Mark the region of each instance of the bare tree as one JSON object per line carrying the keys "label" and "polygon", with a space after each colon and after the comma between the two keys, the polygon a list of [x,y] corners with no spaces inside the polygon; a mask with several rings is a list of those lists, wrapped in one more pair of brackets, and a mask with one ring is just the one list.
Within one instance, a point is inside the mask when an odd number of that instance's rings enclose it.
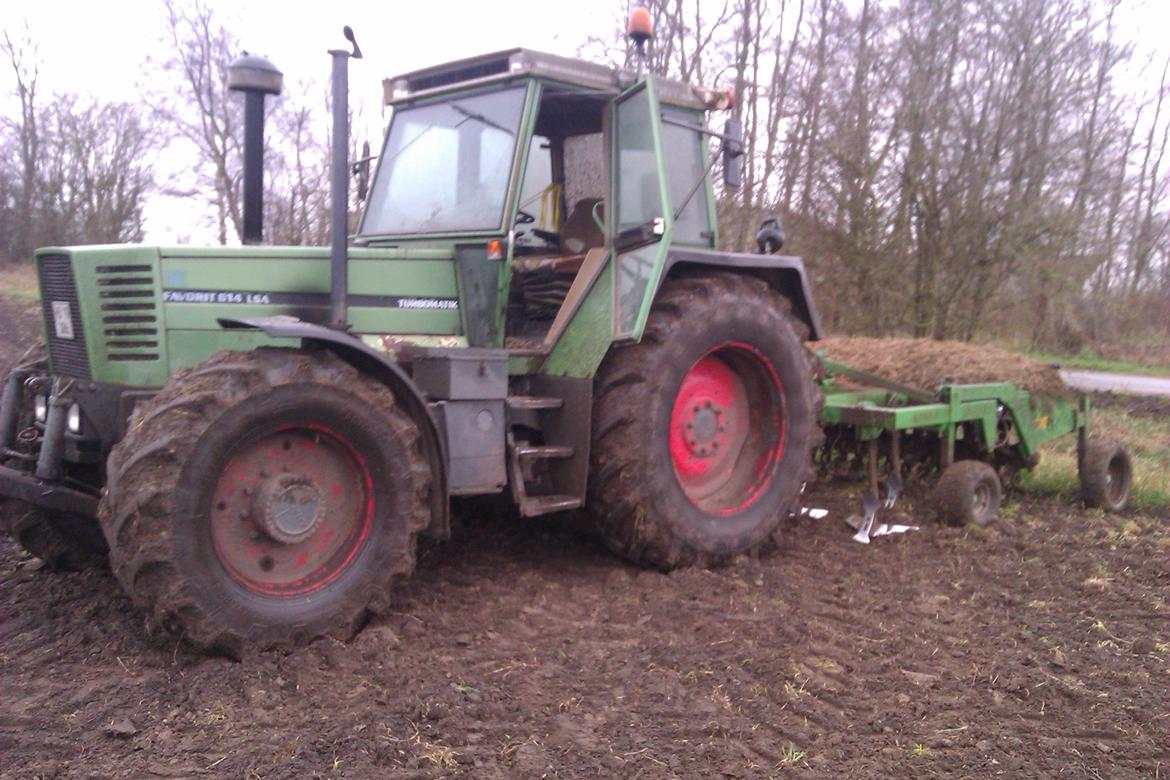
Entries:
{"label": "bare tree", "polygon": [[227,90],[227,65],[242,51],[236,37],[219,23],[211,9],[201,0],[165,0],[167,15],[167,37],[172,56],[164,64],[164,69],[182,86],[177,93],[169,88],[154,100],[161,116],[176,133],[194,145],[200,157],[196,170],[197,191],[205,192],[216,211],[217,236],[220,244],[228,243],[229,232],[241,235],[242,217],[240,198],[241,146],[239,135],[241,105]]}

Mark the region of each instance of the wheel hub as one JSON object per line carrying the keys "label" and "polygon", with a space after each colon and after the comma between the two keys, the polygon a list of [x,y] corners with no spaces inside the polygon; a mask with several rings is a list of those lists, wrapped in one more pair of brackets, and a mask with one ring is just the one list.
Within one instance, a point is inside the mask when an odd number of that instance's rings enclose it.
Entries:
{"label": "wheel hub", "polygon": [[253,495],[252,506],[253,516],[258,527],[276,541],[286,544],[297,544],[310,538],[320,526],[324,512],[324,503],[319,490],[308,475],[281,474],[265,478]]}
{"label": "wheel hub", "polygon": [[372,479],[361,458],[346,440],[324,427],[309,424],[275,430],[238,446],[223,469],[212,492],[210,510],[211,534],[217,555],[229,574],[247,589],[273,596],[296,596],[320,588],[340,574],[361,548],[370,525],[373,508]]}
{"label": "wheel hub", "polygon": [[750,345],[729,344],[713,350],[697,361],[683,377],[673,403],[668,436],[669,455],[680,487],[691,502],[706,512],[725,515],[739,511],[755,500],[772,479],[783,448],[784,426],[779,380],[765,358]]}
{"label": "wheel hub", "polygon": [[709,457],[722,444],[726,444],[726,426],[722,424],[726,414],[723,408],[708,400],[701,405],[694,405],[690,418],[685,424],[686,434],[685,440],[690,453],[703,458]]}

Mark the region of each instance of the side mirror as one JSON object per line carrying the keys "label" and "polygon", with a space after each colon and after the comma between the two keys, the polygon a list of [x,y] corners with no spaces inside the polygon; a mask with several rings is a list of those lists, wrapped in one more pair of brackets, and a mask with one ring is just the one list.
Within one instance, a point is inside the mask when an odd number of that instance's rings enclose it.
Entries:
{"label": "side mirror", "polygon": [[743,130],[741,121],[736,117],[729,117],[725,124],[723,141],[721,146],[723,170],[723,179],[725,187],[736,192],[743,186]]}
{"label": "side mirror", "polygon": [[357,198],[359,202],[364,202],[367,198],[369,186],[371,156],[369,141],[363,143],[361,157],[352,167],[352,173],[357,179]]}

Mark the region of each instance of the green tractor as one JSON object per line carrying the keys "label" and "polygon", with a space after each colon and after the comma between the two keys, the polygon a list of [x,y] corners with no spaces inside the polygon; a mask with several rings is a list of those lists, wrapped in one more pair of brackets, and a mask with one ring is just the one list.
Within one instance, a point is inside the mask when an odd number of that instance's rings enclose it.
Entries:
{"label": "green tractor", "polygon": [[332,249],[260,246],[256,117],[265,92],[279,91],[279,73],[254,57],[241,83],[248,93],[244,247],[78,246],[37,250],[47,353],[18,365],[8,377],[0,410],[0,500],[10,533],[31,553],[51,563],[76,566],[104,558],[151,626],[179,635],[196,648],[238,655],[247,646],[289,646],[324,635],[349,638],[369,615],[388,610],[394,582],[413,573],[418,536],[449,537],[452,498],[505,493],[528,518],[580,508],[611,549],[631,561],[663,569],[716,563],[764,544],[795,507],[811,472],[820,398],[805,341],[818,336],[817,316],[801,260],[776,253],[782,240],[776,223],[761,228],[759,255],[719,252],[711,171],[720,157],[726,186],[739,184],[742,148],[734,119],[718,134],[707,129],[706,113],[726,107],[729,96],[655,76],[515,48],[386,79],[384,100],[394,110],[374,173],[346,159],[346,61],[361,51],[334,51],[333,203],[345,203],[351,176],[368,192],[356,236],[347,236],[344,209],[336,209]]}

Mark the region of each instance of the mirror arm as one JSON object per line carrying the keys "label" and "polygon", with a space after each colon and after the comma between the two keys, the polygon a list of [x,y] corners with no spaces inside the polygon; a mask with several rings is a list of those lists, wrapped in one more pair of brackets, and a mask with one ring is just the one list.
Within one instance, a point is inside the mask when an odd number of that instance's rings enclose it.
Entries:
{"label": "mirror arm", "polygon": [[357,175],[360,171],[360,166],[370,162],[378,158],[379,155],[369,155],[354,161],[351,165],[351,175]]}
{"label": "mirror arm", "polygon": [[692,200],[711,172],[718,158],[717,155],[711,155],[709,163],[704,171],[681,204],[675,211],[671,221],[677,221],[691,200]]}
{"label": "mirror arm", "polygon": [[[716,132],[705,127],[696,126],[688,123],[672,119],[662,114],[660,118],[663,123],[685,128],[699,133],[719,139],[725,143],[737,143],[742,146],[742,141],[739,139],[734,139],[722,133]],[[742,148],[733,152],[736,157],[744,153]]]}

